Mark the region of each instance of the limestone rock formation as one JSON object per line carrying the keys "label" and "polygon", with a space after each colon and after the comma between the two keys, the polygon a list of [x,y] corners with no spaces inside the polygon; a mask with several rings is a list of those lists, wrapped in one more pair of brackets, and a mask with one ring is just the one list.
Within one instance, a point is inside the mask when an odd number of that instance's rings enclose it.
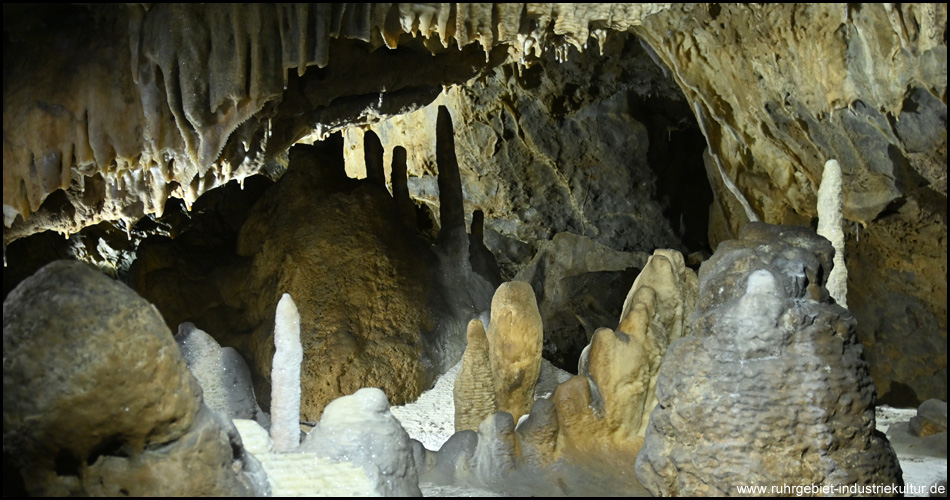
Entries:
{"label": "limestone rock formation", "polygon": [[[669,193],[659,194],[657,173],[674,169],[675,165],[649,166],[648,150],[657,147],[640,117],[640,97],[649,94],[672,101],[679,94],[672,81],[663,77],[633,38],[618,34],[606,41],[603,56],[594,51],[573,55],[569,62],[561,63],[548,53],[533,67],[520,73],[514,63],[493,69],[483,81],[467,87],[451,87],[427,107],[370,125],[385,146],[404,145],[408,151],[409,187],[414,198],[439,213],[437,198],[441,194],[434,179],[436,134],[426,126],[436,120],[439,105],[448,107],[456,124],[456,148],[467,213],[483,210],[486,224],[485,241],[500,263],[504,279],[512,280],[544,243],[562,231],[582,236],[615,250],[651,252],[655,247],[678,247],[682,220],[665,217],[662,197],[684,187],[668,187]],[[359,134],[348,134],[348,162],[361,163],[362,151]],[[703,175],[702,167],[696,163],[697,173]],[[669,142],[665,130],[661,140]]]}
{"label": "limestone rock formation", "polygon": [[[569,230],[621,251],[643,251],[706,238],[704,210],[685,212],[680,205],[707,205],[705,197],[682,195],[706,184],[694,170],[678,176],[657,150],[691,153],[685,164],[696,164],[695,140],[709,143],[706,167],[716,197],[708,224],[711,246],[730,238],[750,216],[772,223],[810,225],[816,214],[816,192],[825,158],[842,162],[846,248],[852,268],[849,300],[877,389],[888,402],[909,405],[946,394],[946,4],[853,4],[343,4],[299,5],[5,4],[4,115],[4,244],[49,229],[68,235],[103,220],[119,221],[120,233],[145,214],[163,214],[167,198],[182,198],[192,208],[199,193],[269,168],[299,138],[321,139],[342,127],[372,125],[386,150],[419,129],[409,127],[387,135],[380,120],[429,104],[449,85],[465,84],[438,97],[457,118],[464,214],[484,211],[486,245],[496,252],[506,280],[530,259],[538,242]],[[439,212],[431,153],[413,150],[407,164],[413,196],[435,214]],[[686,107],[673,119],[656,111]],[[462,331],[466,317],[451,329]]]}
{"label": "limestone rock formation", "polygon": [[517,420],[529,411],[534,401],[535,387],[541,371],[543,328],[533,290],[529,284],[515,281],[503,283],[498,287],[492,300],[491,317],[487,335],[480,320],[471,320],[468,329],[468,345],[463,356],[463,366],[455,382],[454,395],[456,406],[456,431],[478,429],[484,419],[497,412],[507,412]]}
{"label": "limestone rock formation", "polygon": [[505,282],[497,289],[492,300],[491,317],[487,333],[491,371],[498,412],[508,412],[516,421],[530,410],[534,400],[534,391],[540,372],[543,332],[542,322],[533,290],[526,282]]}
{"label": "limestone rock formation", "polygon": [[919,436],[925,436],[947,431],[947,402],[935,399],[930,399],[920,405],[917,416],[911,419],[911,428],[914,433]]}
{"label": "limestone rock formation", "polygon": [[[252,209],[239,204],[231,216],[232,203],[196,205],[192,230],[216,234],[210,243],[189,231],[177,238],[150,238],[144,242],[133,273],[136,289],[156,302],[169,321],[189,321],[203,325],[223,343],[239,350],[249,360],[262,406],[269,408],[272,364],[274,308],[281,293],[292,293],[301,311],[301,336],[305,353],[302,372],[303,420],[315,421],[326,402],[365,386],[381,387],[397,404],[411,400],[462,356],[465,327],[470,318],[488,310],[493,289],[486,274],[488,257],[474,258],[480,252],[476,235],[466,234],[463,220],[434,246],[407,219],[403,206],[410,200],[391,197],[380,183],[347,178],[342,161],[338,134],[314,146],[299,146],[291,152],[288,169],[279,182],[269,187]],[[452,133],[450,117],[446,114],[441,128],[448,136]],[[456,203],[461,214],[461,200],[448,197],[441,203],[446,206]],[[228,219],[226,228],[202,221]],[[223,192],[237,196],[236,186]],[[367,154],[378,155],[371,147]]]}
{"label": "limestone rock formation", "polygon": [[[482,485],[506,484],[506,479],[538,473],[542,476],[561,464],[599,463],[603,460],[632,465],[642,443],[649,413],[656,404],[655,380],[668,344],[690,330],[684,324],[696,302],[698,280],[693,271],[685,267],[682,255],[673,250],[657,250],[632,285],[617,331],[602,327],[594,335],[582,358],[581,374],[570,378],[557,385],[552,394],[532,394],[530,410],[516,414],[503,407],[504,396],[513,392],[498,373],[499,369],[515,366],[520,349],[517,344],[501,349],[492,335],[484,340],[480,322],[474,320],[470,323],[469,342],[455,386],[456,428],[459,432],[432,457],[433,465],[424,474],[436,481],[466,481]],[[494,297],[489,332],[517,322],[499,322],[520,309],[502,306],[512,301],[510,296],[528,298],[532,290],[526,282],[511,282],[502,285]],[[520,381],[538,378],[526,369],[504,378]],[[490,407],[492,385],[498,409]],[[477,424],[477,435],[466,434],[463,429],[474,430]],[[520,360],[531,359],[523,351]]]}
{"label": "limestone rock formation", "polygon": [[664,339],[667,344],[680,337],[688,334],[690,330],[688,319],[695,309],[699,290],[698,279],[695,272],[685,266],[683,254],[671,249],[657,249],[648,259],[643,271],[639,274],[631,287],[624,304],[618,330],[633,332],[633,328],[626,330],[624,324],[626,318],[630,317],[631,312],[638,302],[635,297],[642,288],[652,288],[656,297],[656,319],[665,329]]}
{"label": "limestone rock formation", "polygon": [[257,402],[253,388],[250,369],[242,356],[232,347],[222,347],[208,334],[189,323],[184,323],[179,326],[175,339],[181,350],[185,363],[200,385],[204,402],[210,409],[230,419],[252,419],[265,428],[270,426],[268,417],[261,409]]}
{"label": "limestone rock formation", "polygon": [[180,496],[213,495],[252,495],[268,493],[258,461],[244,451],[240,438],[230,421],[219,418],[203,404],[200,389],[157,310],[126,287],[78,262],[58,261],[48,265],[17,287],[4,302],[3,446],[5,462],[9,458],[20,471],[28,493],[35,495]]}
{"label": "limestone rock formation", "polygon": [[637,460],[637,477],[654,495],[734,495],[736,484],[820,484],[833,485],[902,484],[900,469],[889,443],[875,431],[874,388],[854,332],[855,321],[849,312],[832,302],[824,285],[831,267],[833,250],[829,242],[805,228],[750,223],[741,230],[739,239],[724,242],[700,271],[700,297],[692,334],[673,342],[659,372],[656,393],[658,404],[651,414],[643,448]]}
{"label": "limestone rock formation", "polygon": [[[622,455],[607,441],[600,442],[590,453],[579,455],[576,449],[565,450],[564,442],[559,439],[559,419],[565,406],[556,407],[555,399],[560,398],[562,389],[578,379],[586,390],[589,383],[585,376],[570,378],[569,374],[555,374],[556,369],[549,365],[538,385],[550,386],[562,381],[553,399],[550,394],[538,394],[530,412],[516,424],[508,412],[495,413],[482,421],[476,430],[456,431],[436,452],[426,451],[425,468],[420,468],[420,480],[438,485],[475,487],[511,495],[559,496],[614,495],[620,493],[632,495],[646,495],[631,473],[636,454]],[[588,408],[589,400],[573,396],[568,396],[578,414],[596,418]]]}
{"label": "limestone rock formation", "polygon": [[[685,319],[694,311],[698,289],[696,274],[685,266],[682,254],[674,250],[658,249],[649,259],[629,290],[616,331],[606,328],[598,328],[581,357],[578,379],[555,395],[555,403],[562,417],[560,425],[564,430],[562,440],[582,451],[589,452],[607,442],[633,457],[639,449],[646,429],[648,416],[656,404],[655,388],[657,375],[670,342],[690,332]],[[584,404],[589,404],[595,411],[584,411]]]}
{"label": "limestone rock formation", "polygon": [[284,293],[278,302],[275,314],[274,340],[275,350],[271,373],[271,406],[272,422],[270,433],[277,452],[289,452],[297,448],[300,442],[301,366],[303,359],[300,331],[300,314],[290,294]]}
{"label": "limestone rock formation", "polygon": [[[282,293],[291,293],[300,311],[300,329],[304,355],[301,371],[302,420],[317,421],[326,403],[363,387],[380,387],[394,401],[403,402],[413,399],[426,388],[442,365],[445,352],[432,336],[437,325],[430,298],[436,295],[437,284],[427,262],[434,259],[421,241],[398,221],[392,199],[383,187],[345,178],[338,141],[330,141],[318,147],[299,146],[291,151],[291,168],[260,201],[240,231],[236,253],[249,259],[248,265],[233,272],[247,277],[237,287],[221,292],[232,295],[231,302],[242,305],[245,321],[255,329],[251,335],[232,335],[227,339],[244,348],[257,372],[265,377],[271,373],[274,350],[273,332],[275,304]],[[269,384],[259,381],[262,400],[270,402]],[[441,342],[459,341],[446,333]]]}
{"label": "limestone rock formation", "polygon": [[541,243],[535,256],[516,276],[516,280],[530,283],[536,294],[545,331],[544,356],[560,366],[576,366],[579,355],[599,326],[612,325],[620,315],[625,295],[629,290],[638,270],[643,269],[648,257],[645,253],[616,251],[589,238],[571,233],[558,233],[549,241]]}
{"label": "limestone rock formation", "polygon": [[365,471],[374,484],[377,494],[384,496],[421,496],[413,449],[409,436],[389,411],[389,403],[384,393],[377,388],[363,388],[350,395],[336,399],[327,406],[320,420],[301,445],[300,451],[315,454],[319,457],[336,461],[345,461],[354,463]]}
{"label": "limestone rock formation", "polygon": [[469,322],[467,334],[468,343],[462,358],[462,366],[455,380],[453,391],[453,396],[455,408],[455,428],[456,432],[464,430],[475,430],[482,421],[497,410],[495,390],[490,359],[490,348],[483,325],[480,320],[474,319]]}
{"label": "limestone rock formation", "polygon": [[[946,99],[947,87],[946,4],[877,4],[859,7],[844,4],[718,5],[682,4],[646,18],[632,31],[652,48],[707,125],[711,151],[721,159],[726,172],[763,221],[775,224],[808,225],[817,214],[816,195],[826,159],[835,157],[842,166],[843,214],[847,232],[846,251],[850,263],[848,304],[858,321],[857,334],[864,347],[879,394],[896,404],[910,404],[946,394],[946,376],[947,172]],[[718,199],[710,213],[710,243],[714,246],[735,236],[747,219],[723,186],[715,162],[707,161],[708,177]],[[918,331],[910,343],[903,331]]]}
{"label": "limestone rock formation", "polygon": [[[341,4],[314,5],[134,5],[103,8],[94,16],[81,9],[52,10],[55,15],[84,16],[95,25],[89,34],[81,22],[69,23],[68,29],[12,27],[10,39],[24,50],[15,52],[18,61],[47,61],[52,73],[30,64],[4,92],[5,129],[11,131],[4,152],[4,225],[9,228],[18,215],[27,219],[55,189],[68,189],[67,202],[79,214],[47,213],[29,222],[32,229],[55,226],[75,232],[88,216],[97,220],[136,219],[147,213],[159,212],[170,194],[190,202],[207,189],[257,172],[272,142],[280,151],[316,128],[321,132],[358,120],[369,122],[433,96],[441,84],[466,81],[492,61],[521,57],[556,49],[563,60],[570,46],[582,51],[591,35],[590,22],[598,23],[592,35],[603,41],[609,28],[623,30],[668,6],[660,4],[576,6],[572,4],[511,4],[499,16],[492,7],[448,4]],[[367,41],[350,55],[377,60],[362,66],[364,78],[356,78],[348,71],[335,73],[342,50],[353,50],[355,40]],[[422,56],[429,59],[404,77],[375,78],[371,75],[385,72],[393,62],[418,61]],[[47,81],[66,69],[78,76],[68,86]],[[393,58],[379,47],[397,49],[402,38],[406,56]],[[13,122],[42,134],[12,135]],[[111,61],[128,61],[124,71],[110,71]],[[290,106],[280,107],[287,87],[291,87]],[[31,37],[56,39],[53,43],[36,43]],[[307,66],[327,69],[316,76]],[[99,57],[83,57],[84,51],[97,52]],[[89,199],[81,197],[88,181]],[[9,13],[24,14],[23,8]]]}
{"label": "limestone rock formation", "polygon": [[917,414],[905,422],[896,422],[887,429],[887,437],[896,452],[913,457],[947,457],[947,402],[936,399],[930,399],[921,404],[917,410]]}
{"label": "limestone rock formation", "polygon": [[818,201],[817,209],[819,218],[817,233],[830,241],[835,249],[834,266],[828,278],[827,287],[832,298],[843,307],[847,308],[847,269],[845,265],[845,238],[843,230],[842,209],[842,191],[841,168],[837,161],[832,159],[827,161],[824,168],[820,185],[817,193]]}
{"label": "limestone rock formation", "polygon": [[474,477],[482,484],[494,485],[499,483],[515,471],[515,465],[517,454],[517,443],[515,431],[515,423],[510,413],[502,411],[494,414],[479,423],[477,444],[472,459],[474,466]]}
{"label": "limestone rock formation", "polygon": [[344,461],[340,462],[321,457],[314,453],[295,452],[287,453],[275,453],[268,432],[255,422],[248,420],[235,420],[234,422],[248,451],[258,458],[265,472],[273,497],[367,497],[380,495],[375,479],[359,465]]}

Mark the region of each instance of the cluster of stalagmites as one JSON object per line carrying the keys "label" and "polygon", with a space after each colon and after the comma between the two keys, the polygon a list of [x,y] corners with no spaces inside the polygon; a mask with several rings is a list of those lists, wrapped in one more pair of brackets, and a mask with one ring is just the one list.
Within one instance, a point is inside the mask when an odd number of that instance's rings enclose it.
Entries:
{"label": "cluster of stalagmites", "polygon": [[[441,317],[442,337],[430,340],[421,320],[401,322],[393,337],[365,338],[374,323],[335,323],[354,310],[351,300],[395,310],[396,301],[378,300],[385,287],[327,296],[330,307],[324,309],[313,283],[326,282],[312,248],[356,241],[350,232],[326,240],[327,220],[340,220],[339,205],[317,205],[315,221],[304,223],[296,215],[313,207],[304,196],[281,196],[298,189],[324,189],[329,200],[361,199],[403,232],[411,219],[403,185],[394,178],[394,200],[383,192],[381,151],[370,135],[367,144],[368,181],[345,180],[334,142],[310,155],[295,153],[296,165],[250,217],[238,240],[245,282],[215,278],[255,293],[252,331],[244,341],[259,377],[271,374],[271,437],[249,419],[268,424],[252,393],[253,377],[241,358],[189,324],[181,324],[176,346],[153,305],[79,263],[53,263],[22,284],[4,301],[4,452],[21,472],[28,492],[38,494],[240,494],[302,492],[418,495],[420,482],[498,487],[527,473],[568,493],[583,492],[566,469],[590,471],[593,463],[610,461],[627,473],[606,473],[604,491],[638,492],[633,473],[654,494],[728,494],[738,484],[899,484],[900,470],[888,442],[874,433],[873,388],[849,312],[830,299],[824,284],[832,265],[833,246],[807,229],[749,223],[737,239],[723,244],[697,277],[675,250],[657,250],[648,260],[627,294],[616,329],[597,328],[581,356],[577,373],[546,395],[537,397],[544,329],[533,285],[518,281],[502,283],[494,290],[488,318],[469,321],[464,355],[451,327],[460,315],[482,317],[483,292],[500,281],[479,245],[477,228],[467,235],[450,117],[444,108],[439,111],[440,233],[430,256],[440,274],[437,287],[425,279],[393,289],[424,292],[411,297],[393,296],[408,305],[441,290],[450,315]],[[419,361],[422,356],[442,370],[461,355],[463,364],[455,384],[456,433],[436,452],[410,439],[390,412],[387,392],[411,400],[433,373]],[[375,258],[378,267],[395,254],[397,275],[414,246],[396,238]],[[246,452],[230,420],[237,419],[262,464]],[[318,422],[299,446],[298,415]],[[278,289],[297,293],[301,311],[286,294],[277,304]],[[366,283],[386,283],[372,270]],[[247,299],[231,292],[232,308]],[[361,261],[352,272],[372,267]],[[367,227],[363,235],[385,234]]]}
{"label": "cluster of stalagmites", "polygon": [[557,387],[551,397],[534,398],[541,365],[541,344],[544,332],[534,292],[527,282],[502,283],[494,295],[487,333],[480,320],[471,320],[468,329],[468,344],[454,390],[456,433],[433,458],[427,477],[434,481],[495,484],[518,469],[543,470],[564,457],[569,460],[608,450],[632,461],[639,449],[650,413],[655,403],[655,378],[668,344],[688,332],[687,316],[695,305],[698,285],[695,273],[686,267],[681,254],[672,250],[656,250],[629,291],[617,329],[598,328],[581,358],[578,374]]}
{"label": "cluster of stalagmites", "polygon": [[[13,458],[31,494],[100,493],[236,494],[265,493],[275,484],[275,493],[419,494],[418,481],[497,488],[524,475],[559,486],[561,494],[582,492],[564,470],[606,457],[619,464],[636,464],[637,477],[651,493],[667,495],[730,494],[738,484],[900,485],[900,470],[890,444],[874,430],[873,390],[848,311],[832,302],[824,285],[834,252],[830,244],[807,229],[752,223],[704,264],[698,280],[677,251],[657,250],[631,287],[617,329],[597,329],[579,364],[579,374],[559,385],[549,397],[535,397],[540,372],[543,327],[532,287],[524,282],[503,282],[494,293],[487,331],[478,319],[469,322],[468,343],[455,387],[456,433],[436,452],[409,437],[390,412],[387,396],[378,389],[362,389],[331,402],[301,445],[291,444],[283,453],[253,420],[237,420],[247,444],[263,465],[247,453],[229,419],[260,418],[242,363],[190,325],[183,325],[178,336],[181,352],[153,308],[125,287],[78,263],[55,262],[19,286],[4,303],[4,454]],[[615,491],[638,491],[632,474],[609,476]],[[277,309],[277,329],[298,328],[297,315]],[[186,360],[205,390],[212,412],[185,366]],[[199,453],[202,470],[192,468]]]}

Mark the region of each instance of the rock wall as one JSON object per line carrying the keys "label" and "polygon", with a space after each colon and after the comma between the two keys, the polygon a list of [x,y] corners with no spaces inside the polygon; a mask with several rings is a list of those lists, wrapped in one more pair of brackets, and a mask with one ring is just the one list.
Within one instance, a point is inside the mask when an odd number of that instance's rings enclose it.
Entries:
{"label": "rock wall", "polygon": [[[663,194],[658,192],[657,170],[674,169],[675,165],[649,165],[650,136],[644,125],[634,117],[641,98],[648,95],[674,100],[681,99],[672,81],[662,73],[634,37],[616,34],[604,41],[600,53],[570,51],[571,59],[560,63],[553,53],[544,54],[530,69],[515,63],[502,65],[467,87],[452,87],[425,108],[369,125],[388,150],[399,143],[406,146],[412,198],[439,214],[438,191],[435,181],[434,131],[425,125],[434,121],[438,105],[450,108],[458,130],[457,151],[467,215],[478,209],[485,213],[486,243],[499,260],[505,278],[511,280],[541,244],[562,231],[584,236],[615,250],[652,252],[656,247],[674,247],[685,251],[681,240],[682,220],[666,218]],[[354,176],[363,176],[363,133],[353,130],[347,133],[347,164]]]}
{"label": "rock wall", "polygon": [[[682,5],[650,17],[632,31],[650,45],[677,82],[703,126],[712,152],[722,161],[723,174],[714,160],[707,161],[708,174],[717,196],[709,220],[711,245],[732,238],[748,218],[722,183],[724,175],[734,182],[759,219],[771,223],[809,225],[817,213],[817,191],[825,161],[836,158],[842,167],[845,225],[849,227],[845,259],[849,259],[849,303],[858,321],[858,337],[867,346],[877,390],[891,402],[911,404],[946,393],[946,350],[930,348],[946,343],[947,204],[946,165],[946,4],[866,5],[837,4],[723,5]],[[902,340],[915,331],[913,343]]]}

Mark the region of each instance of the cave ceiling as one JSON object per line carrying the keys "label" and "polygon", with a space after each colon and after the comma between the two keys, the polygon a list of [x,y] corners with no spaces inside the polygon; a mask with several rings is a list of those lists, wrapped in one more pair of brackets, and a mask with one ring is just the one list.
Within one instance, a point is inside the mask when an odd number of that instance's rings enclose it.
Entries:
{"label": "cave ceiling", "polygon": [[[161,216],[168,198],[181,198],[189,208],[206,190],[265,171],[302,137],[320,138],[353,125],[364,126],[426,106],[450,86],[471,84],[503,64],[525,70],[552,52],[559,61],[603,48],[609,37],[633,33],[656,64],[674,80],[707,141],[706,169],[716,198],[709,212],[709,244],[732,238],[748,219],[809,226],[817,215],[816,194],[825,160],[835,158],[842,164],[849,258],[858,266],[886,270],[886,276],[854,273],[850,287],[863,289],[851,304],[859,321],[871,326],[861,341],[898,361],[877,364],[888,373],[914,373],[900,378],[921,395],[946,388],[946,4],[224,4],[4,5],[4,67],[3,184],[4,248],[17,239],[45,231],[69,234],[103,221],[120,221],[128,226],[147,215]],[[929,340],[904,353],[895,332],[915,328]],[[898,304],[892,320],[872,317],[882,301]],[[899,359],[924,355],[920,370]]]}

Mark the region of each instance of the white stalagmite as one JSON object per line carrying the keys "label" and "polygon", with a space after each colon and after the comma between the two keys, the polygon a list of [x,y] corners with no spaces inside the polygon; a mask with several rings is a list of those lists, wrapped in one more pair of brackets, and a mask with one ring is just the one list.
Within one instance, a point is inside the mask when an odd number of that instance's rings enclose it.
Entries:
{"label": "white stalagmite", "polygon": [[845,265],[844,254],[845,244],[842,226],[842,177],[840,165],[836,160],[831,159],[826,162],[820,186],[817,194],[818,198],[817,212],[819,217],[817,234],[829,239],[835,249],[834,266],[828,278],[826,286],[830,294],[840,306],[847,308],[846,298],[847,292],[847,269]]}
{"label": "white stalagmite", "polygon": [[289,294],[284,293],[276,308],[274,341],[276,346],[271,376],[272,393],[271,402],[271,424],[270,433],[276,452],[289,452],[299,447],[300,433],[299,423],[301,394],[300,377],[300,370],[303,354],[300,338],[300,319],[297,307]]}

